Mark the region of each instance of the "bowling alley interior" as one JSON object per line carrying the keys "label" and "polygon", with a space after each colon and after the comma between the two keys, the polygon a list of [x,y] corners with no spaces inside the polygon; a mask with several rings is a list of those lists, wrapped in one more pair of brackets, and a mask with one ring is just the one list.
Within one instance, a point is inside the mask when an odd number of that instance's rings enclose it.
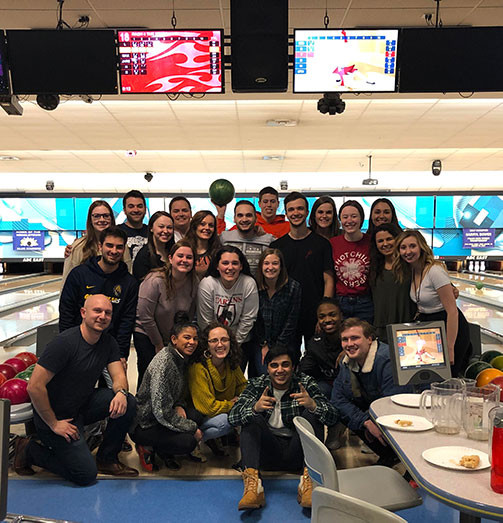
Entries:
{"label": "bowling alley interior", "polygon": [[[503,3],[498,0],[146,0],[140,3],[131,0],[8,0],[0,9],[0,520],[38,522],[238,521],[457,522],[503,521],[503,301]],[[259,470],[268,502],[255,510],[237,511],[243,491],[239,430],[234,430],[237,440],[217,452],[202,439],[196,457],[188,453],[155,464],[145,468],[142,446],[126,435],[117,459],[139,473],[135,478],[98,473],[96,481],[82,487],[34,464],[35,475],[18,475],[16,457],[24,437],[37,440],[37,423],[43,423],[31,401],[29,385],[32,373],[49,372],[36,362],[61,334],[60,298],[69,278],[65,262],[90,229],[92,203],[100,200],[112,224],[130,223],[123,196],[133,190],[145,195],[144,229],[153,237],[148,220],[160,210],[171,220],[172,246],[189,231],[179,232],[170,203],[175,196],[190,204],[191,216],[209,210],[219,234],[237,224],[235,204],[245,199],[260,213],[262,187],[275,190],[279,203],[276,213],[289,219],[284,199],[292,192],[300,193],[310,211],[321,196],[330,198],[338,228],[331,236],[348,238],[344,224],[336,220],[343,208],[361,208],[359,234],[376,253],[373,210],[383,198],[398,228],[392,263],[378,269],[396,276],[409,230],[420,231],[433,266],[442,267],[452,295],[446,321],[433,320],[438,330],[427,339],[439,342],[407,346],[407,364],[400,360],[406,340],[387,327],[389,378],[407,394],[384,394],[367,405],[366,416],[396,460],[389,468],[399,478],[390,486],[375,472],[382,459],[342,419],[334,448],[319,442],[336,483],[328,483],[328,474],[308,461],[302,433],[298,430],[313,491],[311,508],[299,506],[295,498],[300,475],[284,470]],[[399,479],[419,501],[392,508],[368,500],[364,479],[366,469],[377,490],[394,490]],[[451,376],[450,357],[452,314],[466,317],[465,343],[471,348],[461,373]],[[141,380],[132,320],[126,370],[129,396],[133,397]],[[103,438],[106,420],[81,433],[93,455]],[[429,321],[421,318],[416,265],[412,265],[410,299],[417,304],[418,314],[395,324]],[[442,433],[435,417],[443,409],[452,413],[457,430]],[[471,470],[444,456],[456,452],[482,460]],[[229,190],[218,206],[209,186],[216,180],[227,180]],[[337,301],[340,274],[331,266],[332,293]],[[318,233],[315,216],[306,217],[305,235]],[[344,346],[339,340],[338,366],[347,365]],[[132,276],[141,298],[144,279]],[[254,225],[258,238],[270,235],[264,227]],[[390,416],[414,421],[379,423]],[[190,320],[199,323],[195,300]],[[317,322],[314,338],[324,332]],[[476,432],[471,423],[479,423],[484,431]],[[135,251],[127,267],[132,274]]]}

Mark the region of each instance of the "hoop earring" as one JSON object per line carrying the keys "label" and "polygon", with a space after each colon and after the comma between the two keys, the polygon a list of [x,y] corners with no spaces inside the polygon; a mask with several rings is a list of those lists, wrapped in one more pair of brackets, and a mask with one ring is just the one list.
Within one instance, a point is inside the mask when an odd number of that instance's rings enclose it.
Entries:
{"label": "hoop earring", "polygon": [[210,359],[211,357],[211,353],[206,349],[203,353],[203,354],[206,359]]}

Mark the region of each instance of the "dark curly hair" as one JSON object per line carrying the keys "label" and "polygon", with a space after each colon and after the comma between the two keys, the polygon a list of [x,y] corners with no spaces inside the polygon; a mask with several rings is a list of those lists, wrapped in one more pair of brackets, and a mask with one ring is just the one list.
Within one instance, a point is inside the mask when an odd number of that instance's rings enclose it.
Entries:
{"label": "dark curly hair", "polygon": [[200,342],[193,356],[193,361],[202,363],[206,362],[207,357],[205,353],[208,349],[208,341],[210,332],[217,328],[221,328],[225,330],[230,340],[230,350],[226,358],[229,363],[231,370],[235,370],[240,365],[242,357],[241,350],[236,340],[236,338],[232,330],[228,326],[223,325],[216,321],[209,324],[204,330],[201,337]]}

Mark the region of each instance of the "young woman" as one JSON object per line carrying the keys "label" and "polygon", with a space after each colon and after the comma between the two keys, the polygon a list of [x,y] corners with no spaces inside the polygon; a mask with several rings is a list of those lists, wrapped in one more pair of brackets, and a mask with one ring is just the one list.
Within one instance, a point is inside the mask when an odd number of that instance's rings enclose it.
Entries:
{"label": "young woman", "polygon": [[398,281],[402,282],[409,278],[411,279],[410,294],[411,299],[416,303],[418,311],[416,318],[420,321],[444,320],[446,324],[447,340],[452,376],[456,377],[461,376],[468,364],[472,348],[470,342],[469,327],[466,319],[462,313],[457,307],[449,276],[442,263],[435,261],[432,251],[419,231],[412,230],[406,230],[397,239],[395,243],[395,255],[393,263],[393,270]]}
{"label": "young woman", "polygon": [[258,297],[257,286],[250,273],[249,265],[241,250],[233,246],[228,245],[221,248],[211,260],[208,270],[208,275],[200,281],[198,292],[197,313],[199,328],[204,329],[210,324],[215,321],[230,327],[235,334],[239,346],[249,340],[251,331],[256,319],[258,311]]}
{"label": "young woman", "polygon": [[183,238],[173,246],[164,267],[150,272],[140,285],[135,329],[133,334],[134,342],[137,353],[138,375],[138,387],[141,382],[146,369],[155,354],[169,343],[175,315],[179,311],[185,311],[190,319],[194,316],[197,290],[197,279],[194,272],[194,254],[190,243]]}
{"label": "young woman", "polygon": [[327,196],[322,196],[317,199],[313,205],[309,219],[309,225],[312,231],[330,240],[331,238],[340,234],[340,224],[337,215],[336,205],[331,197]]}
{"label": "young woman", "polygon": [[148,239],[147,244],[140,249],[135,258],[133,266],[133,274],[140,282],[152,269],[162,267],[168,259],[169,253],[174,243],[173,237],[174,233],[174,229],[172,217],[166,211],[157,211],[151,217],[148,224]]}
{"label": "young woman", "polygon": [[[115,226],[115,220],[113,212],[110,206],[106,201],[100,200],[96,200],[89,207],[86,225],[86,234],[72,243],[70,255],[64,260],[62,287],[68,275],[73,268],[85,262],[90,258],[101,254],[99,247],[99,236],[102,231],[110,227]],[[131,259],[129,249],[125,249],[123,261],[127,264],[129,269],[131,269]]]}
{"label": "young woman", "polygon": [[196,213],[193,217],[186,237],[192,244],[196,256],[195,261],[195,268],[198,278],[201,279],[206,275],[211,260],[217,251],[222,247],[217,232],[216,223],[216,219],[213,213],[207,210],[203,210]]}
{"label": "young woman", "polygon": [[410,298],[410,278],[405,278],[401,283],[397,280],[392,270],[394,248],[396,238],[403,232],[392,223],[385,223],[374,228],[370,242],[370,272],[369,279],[374,306],[374,324],[378,339],[387,343],[387,336],[386,325],[396,323],[408,322],[412,320],[417,308]]}
{"label": "young woman", "polygon": [[254,345],[252,350],[256,375],[267,373],[267,368],[264,363],[264,359],[270,347],[276,344],[281,344],[288,347],[293,347],[300,310],[301,296],[301,288],[298,282],[288,277],[283,256],[279,249],[268,248],[262,254],[259,260],[257,275],[257,281],[259,292],[259,311],[254,330]]}
{"label": "young woman", "polygon": [[357,317],[372,324],[373,320],[373,306],[368,279],[370,263],[369,248],[369,237],[360,231],[364,220],[364,212],[362,206],[356,200],[348,200],[340,207],[339,218],[344,233],[331,239],[332,251],[336,281],[336,295],[344,318]]}
{"label": "young woman", "polygon": [[189,386],[192,399],[195,408],[204,418],[199,426],[203,433],[203,440],[211,449],[215,455],[221,456],[225,454],[219,438],[230,433],[233,429],[228,422],[227,415],[245,387],[247,382],[240,367],[241,359],[241,353],[232,330],[227,326],[222,325],[217,322],[212,322],[204,331],[200,345],[195,356],[196,363],[189,367]]}
{"label": "young woman", "polygon": [[369,225],[367,235],[371,237],[376,227],[385,223],[391,223],[394,225],[401,231],[395,209],[391,201],[386,198],[379,198],[374,201],[371,207]]}
{"label": "young woman", "polygon": [[154,467],[153,455],[144,446],[151,447],[155,453],[163,459],[168,468],[179,469],[180,465],[173,459],[173,455],[183,455],[192,453],[203,436],[196,421],[191,418],[191,410],[187,408],[184,399],[186,387],[186,369],[190,359],[198,345],[198,331],[196,326],[188,320],[186,315],[179,314],[168,344],[151,361],[137,394],[137,414],[130,436],[137,445],[143,470],[151,472]]}

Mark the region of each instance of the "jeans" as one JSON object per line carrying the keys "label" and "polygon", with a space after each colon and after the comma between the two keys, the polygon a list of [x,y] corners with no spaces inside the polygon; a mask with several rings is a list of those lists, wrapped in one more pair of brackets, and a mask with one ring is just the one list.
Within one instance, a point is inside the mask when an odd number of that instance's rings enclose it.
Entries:
{"label": "jeans", "polygon": [[228,416],[225,412],[217,415],[213,417],[206,417],[202,423],[199,427],[203,433],[203,441],[214,439],[228,434],[232,432],[233,428],[228,422]]}
{"label": "jeans", "polygon": [[366,321],[371,324],[373,323],[374,311],[373,301],[370,295],[359,295],[355,296],[338,296],[337,299],[345,320],[346,319],[352,317],[356,317]]}
{"label": "jeans", "polygon": [[[108,417],[110,403],[116,394],[109,388],[99,388],[94,391],[86,405],[82,408],[79,414],[72,422],[79,430],[80,439],[67,442],[65,438],[54,433],[37,414],[34,418],[35,425],[42,445],[31,439],[27,448],[27,455],[29,463],[43,468],[79,485],[88,485],[96,479],[97,473],[96,462],[89,449],[83,436],[84,432],[84,426]],[[97,452],[96,459],[104,463],[118,462],[118,456],[128,429],[134,417],[136,410],[136,399],[129,394],[127,400],[127,409],[125,414],[115,419],[109,418],[102,442]]]}

